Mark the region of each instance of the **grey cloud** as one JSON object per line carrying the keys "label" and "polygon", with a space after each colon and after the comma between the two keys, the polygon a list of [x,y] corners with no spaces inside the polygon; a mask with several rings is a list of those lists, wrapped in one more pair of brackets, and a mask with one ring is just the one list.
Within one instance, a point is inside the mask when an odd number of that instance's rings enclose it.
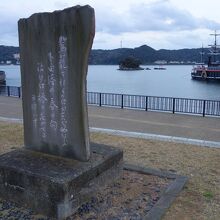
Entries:
{"label": "grey cloud", "polygon": [[198,18],[195,17],[188,12],[184,10],[178,9],[172,5],[169,1],[159,1],[149,4],[144,3],[138,4],[138,3],[131,6],[129,10],[125,13],[121,13],[109,10],[102,11],[98,10],[97,15],[97,31],[102,31],[113,34],[117,34],[125,32],[152,31],[176,31],[191,30],[200,28],[215,29],[220,29],[220,23],[211,20]]}
{"label": "grey cloud", "polygon": [[[9,45],[13,44],[16,45],[18,44],[17,35],[18,37],[18,29],[17,24],[18,18],[12,14],[7,15],[7,16],[2,14],[0,18],[0,36],[1,36],[0,40],[0,44],[4,44]],[[13,40],[13,43],[11,43],[11,40]]]}
{"label": "grey cloud", "polygon": [[124,16],[115,12],[110,9],[111,10],[105,10],[99,9],[101,10],[97,10],[96,17],[96,29],[97,31],[109,33],[116,34],[123,32],[129,31],[130,33],[130,23],[129,19],[127,20],[125,20]]}
{"label": "grey cloud", "polygon": [[69,6],[69,4],[67,2],[63,1],[64,2],[59,1],[55,1],[54,4],[54,8],[65,8]]}
{"label": "grey cloud", "polygon": [[213,30],[219,30],[220,28],[220,23],[210,20],[204,19],[200,19],[200,23],[199,24],[201,28],[205,28]]}
{"label": "grey cloud", "polygon": [[0,20],[0,36],[2,36],[4,34],[13,34],[17,32],[17,24],[16,20]]}

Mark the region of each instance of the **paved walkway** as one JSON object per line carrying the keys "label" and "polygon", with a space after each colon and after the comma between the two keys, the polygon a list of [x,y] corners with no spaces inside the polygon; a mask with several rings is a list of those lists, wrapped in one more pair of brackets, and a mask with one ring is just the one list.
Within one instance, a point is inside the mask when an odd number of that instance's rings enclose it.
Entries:
{"label": "paved walkway", "polygon": [[[211,141],[220,142],[220,118],[214,117],[204,117],[191,115],[177,114],[166,113],[156,112],[147,112],[139,110],[119,109],[115,108],[103,107],[89,106],[89,117],[90,127],[100,128],[125,131],[132,132],[153,134],[187,138]],[[6,97],[0,96],[0,118],[22,119],[22,110],[21,99],[10,97]]]}

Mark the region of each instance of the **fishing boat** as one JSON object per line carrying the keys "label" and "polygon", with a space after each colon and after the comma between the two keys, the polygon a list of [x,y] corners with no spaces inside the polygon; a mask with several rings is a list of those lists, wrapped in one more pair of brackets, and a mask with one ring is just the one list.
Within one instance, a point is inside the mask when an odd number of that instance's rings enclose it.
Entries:
{"label": "fishing boat", "polygon": [[154,70],[166,70],[166,68],[161,66],[157,67],[154,67]]}
{"label": "fishing boat", "polygon": [[6,84],[6,76],[4,71],[0,71],[0,85],[3,84],[3,85]]}
{"label": "fishing boat", "polygon": [[220,62],[218,59],[219,54],[220,56],[219,49],[219,45],[217,45],[217,36],[219,36],[220,34],[217,34],[215,30],[215,33],[210,35],[213,35],[215,40],[213,45],[209,45],[210,47],[209,51],[211,51],[207,54],[208,56],[208,61],[207,65],[203,60],[204,54],[205,54],[202,47],[201,58],[201,62],[196,64],[196,66],[194,66],[191,72],[191,75],[192,79],[203,80],[220,80]]}

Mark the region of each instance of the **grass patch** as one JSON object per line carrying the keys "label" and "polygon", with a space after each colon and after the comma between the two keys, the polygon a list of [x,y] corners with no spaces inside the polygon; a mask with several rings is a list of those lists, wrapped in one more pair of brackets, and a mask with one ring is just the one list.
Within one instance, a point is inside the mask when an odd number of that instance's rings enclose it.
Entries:
{"label": "grass patch", "polygon": [[214,196],[212,192],[204,192],[203,195],[204,197],[211,200],[211,198],[212,200]]}
{"label": "grass patch", "polygon": [[17,148],[23,146],[23,125],[21,124],[16,123],[12,123],[0,122],[0,154],[5,153],[9,151]]}
{"label": "grass patch", "polygon": [[[92,141],[105,144],[110,144],[123,149],[124,151],[124,160],[128,162],[153,168],[173,171],[179,174],[188,176],[189,180],[186,186],[165,215],[163,219],[167,220],[186,219],[219,219],[220,213],[220,155],[220,149],[196,146],[170,142],[165,142],[149,140],[145,140],[136,138],[128,138],[96,133],[92,133],[91,136]],[[211,194],[208,193],[205,197],[203,192],[211,192]],[[207,199],[207,197],[211,197],[211,199]]]}
{"label": "grass patch", "polygon": [[[135,138],[128,138],[97,133],[91,133],[91,141],[104,144],[109,144],[123,149],[124,153],[124,160],[127,162],[158,169],[165,170],[169,170],[179,174],[188,176],[189,180],[186,186],[165,215],[163,219],[167,220],[178,219],[219,219],[220,213],[220,149],[217,149],[177,143],[146,140]],[[16,124],[0,122],[0,154],[13,150],[23,145],[23,130],[21,124]]]}

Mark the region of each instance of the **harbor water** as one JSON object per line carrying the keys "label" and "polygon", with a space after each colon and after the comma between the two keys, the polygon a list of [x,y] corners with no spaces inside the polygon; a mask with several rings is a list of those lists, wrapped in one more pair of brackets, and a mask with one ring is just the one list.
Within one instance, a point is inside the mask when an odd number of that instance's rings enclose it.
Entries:
{"label": "harbor water", "polygon": [[[155,96],[180,97],[188,98],[203,99],[220,100],[220,82],[200,81],[192,80],[190,74],[192,67],[191,65],[170,65],[164,66],[167,70],[154,70],[154,66],[142,66],[146,68],[150,68],[150,70],[130,71],[119,71],[117,65],[90,65],[88,69],[87,86],[87,90],[90,92],[114,93]],[[20,70],[20,66],[12,65],[5,66],[0,66],[0,70],[6,71],[6,83],[10,86],[21,86]]]}

